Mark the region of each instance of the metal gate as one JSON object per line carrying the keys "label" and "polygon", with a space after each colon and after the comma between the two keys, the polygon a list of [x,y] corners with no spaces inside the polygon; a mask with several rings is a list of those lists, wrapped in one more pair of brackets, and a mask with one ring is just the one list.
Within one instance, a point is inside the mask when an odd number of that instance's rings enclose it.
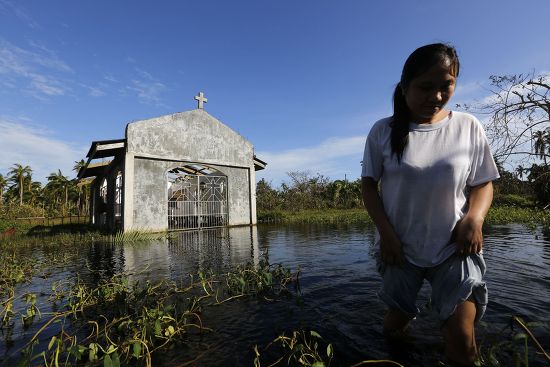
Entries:
{"label": "metal gate", "polygon": [[227,189],[227,177],[216,175],[202,175],[175,173],[174,170],[169,172],[168,179],[168,229],[171,230],[216,227],[226,226],[228,222]]}

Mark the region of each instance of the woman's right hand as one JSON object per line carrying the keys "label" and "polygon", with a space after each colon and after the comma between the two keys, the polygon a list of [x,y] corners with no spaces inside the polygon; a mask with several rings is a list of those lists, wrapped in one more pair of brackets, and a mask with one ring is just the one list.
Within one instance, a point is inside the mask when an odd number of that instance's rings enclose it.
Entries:
{"label": "woman's right hand", "polygon": [[402,250],[402,246],[401,242],[397,236],[393,233],[381,235],[380,242],[380,253],[381,259],[385,264],[390,265],[403,265],[405,261],[404,255]]}
{"label": "woman's right hand", "polygon": [[363,200],[366,208],[370,216],[373,220],[380,234],[380,256],[383,263],[390,265],[402,265],[405,261],[402,249],[402,244],[388,220],[384,210],[383,204],[378,192],[378,182],[370,177],[362,177],[362,186]]}

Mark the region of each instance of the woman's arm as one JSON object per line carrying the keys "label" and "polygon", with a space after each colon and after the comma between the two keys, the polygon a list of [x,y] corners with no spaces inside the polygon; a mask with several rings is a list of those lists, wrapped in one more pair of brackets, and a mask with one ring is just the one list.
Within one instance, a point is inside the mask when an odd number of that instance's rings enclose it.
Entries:
{"label": "woman's arm", "polygon": [[469,208],[467,214],[456,224],[456,241],[459,252],[463,254],[471,254],[480,252],[483,245],[483,240],[482,227],[487,213],[491,205],[493,197],[493,186],[491,181],[471,188],[469,199]]}
{"label": "woman's arm", "polygon": [[376,181],[369,177],[362,177],[362,194],[364,204],[370,216],[373,220],[380,234],[380,250],[381,260],[388,264],[403,264],[404,260],[402,249],[402,245],[387,217],[384,210],[382,201],[378,192],[378,185]]}

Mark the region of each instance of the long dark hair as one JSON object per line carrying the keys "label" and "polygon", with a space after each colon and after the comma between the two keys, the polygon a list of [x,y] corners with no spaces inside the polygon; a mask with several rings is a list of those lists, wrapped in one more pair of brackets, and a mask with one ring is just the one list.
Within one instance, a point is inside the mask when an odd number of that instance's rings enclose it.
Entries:
{"label": "long dark hair", "polygon": [[393,96],[393,112],[391,124],[391,143],[392,155],[396,154],[399,164],[401,161],[403,153],[408,141],[410,115],[410,111],[408,107],[404,96],[404,92],[408,87],[411,80],[425,72],[433,66],[444,62],[448,62],[451,75],[458,77],[460,66],[458,57],[455,48],[449,45],[441,43],[436,43],[423,46],[417,49],[409,55],[403,67],[400,81],[396,86]]}

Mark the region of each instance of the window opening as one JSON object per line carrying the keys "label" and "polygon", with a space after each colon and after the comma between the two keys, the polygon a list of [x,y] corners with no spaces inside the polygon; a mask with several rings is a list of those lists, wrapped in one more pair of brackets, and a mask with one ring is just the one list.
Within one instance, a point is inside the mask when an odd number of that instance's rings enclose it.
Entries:
{"label": "window opening", "polygon": [[117,174],[115,182],[115,199],[114,212],[115,218],[119,218],[121,217],[122,209],[122,172],[118,171]]}
{"label": "window opening", "polygon": [[102,225],[106,225],[107,223],[107,197],[108,185],[107,180],[108,179],[104,178],[100,187],[99,194],[99,195],[101,199],[101,203],[99,213],[99,224]]}

